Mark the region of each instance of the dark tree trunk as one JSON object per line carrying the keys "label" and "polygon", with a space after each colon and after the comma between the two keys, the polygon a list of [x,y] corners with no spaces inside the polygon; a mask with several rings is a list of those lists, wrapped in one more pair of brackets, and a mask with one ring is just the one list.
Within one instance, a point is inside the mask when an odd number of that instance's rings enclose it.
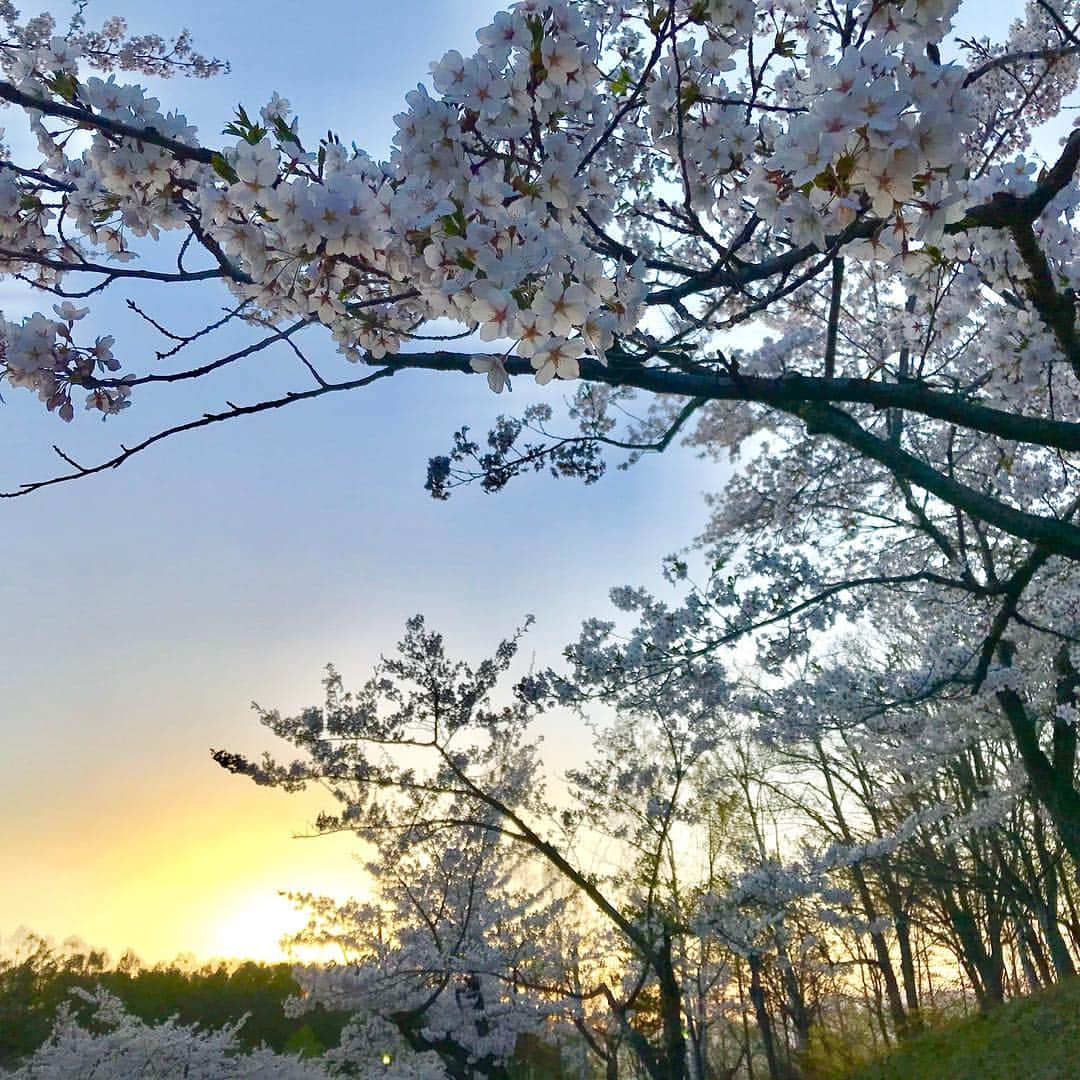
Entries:
{"label": "dark tree trunk", "polygon": [[673,967],[670,935],[665,931],[657,959],[657,970],[660,999],[663,1047],[662,1055],[666,1071],[663,1075],[666,1080],[687,1080],[687,1049],[683,1026],[681,990]]}
{"label": "dark tree trunk", "polygon": [[1039,907],[1038,914],[1042,931],[1045,938],[1057,979],[1063,979],[1076,975],[1076,968],[1067,944],[1059,926],[1059,892],[1058,863],[1046,842],[1043,825],[1036,811],[1033,815],[1033,829],[1034,845],[1039,858],[1044,901]]}
{"label": "dark tree trunk", "polygon": [[781,977],[786,1003],[785,1012],[791,1023],[795,1038],[796,1053],[804,1050],[808,1042],[811,1023],[810,1012],[808,1008],[793,965],[784,946],[779,946],[778,951],[781,973]]}
{"label": "dark tree trunk", "polygon": [[750,982],[749,995],[754,1008],[755,1017],[765,1052],[770,1080],[786,1080],[785,1073],[779,1060],[772,1024],[768,1011],[762,978],[762,963],[760,955],[752,952],[748,958],[750,970]]}
{"label": "dark tree trunk", "polygon": [[[1077,751],[1077,732],[1073,726],[1054,719],[1052,758],[1047,756],[1040,743],[1036,722],[1015,690],[1005,689],[997,693],[997,698],[1006,716],[1033,792],[1049,814],[1059,838],[1076,866],[1080,868],[1080,795],[1075,786],[1075,766]],[[1059,703],[1074,704],[1077,679],[1066,654],[1058,660],[1059,676],[1056,693]],[[1003,661],[1008,664],[1011,659],[1012,646],[1003,640],[1000,650]]]}
{"label": "dark tree trunk", "polygon": [[907,1007],[909,1014],[909,1024],[912,1028],[921,1027],[923,1023],[917,1017],[921,1007],[915,961],[911,941],[910,916],[898,907],[894,915],[894,923],[900,957],[902,976]]}
{"label": "dark tree trunk", "polygon": [[962,962],[971,979],[980,1007],[984,1011],[1004,1001],[1004,965],[1001,947],[1000,934],[991,934],[985,946],[976,921],[970,910],[965,906],[954,905],[949,912],[950,919],[963,952]]}
{"label": "dark tree trunk", "polygon": [[876,963],[883,982],[890,1015],[897,1034],[903,1038],[908,1029],[908,1016],[900,996],[900,990],[885,937],[880,931],[873,931],[870,935],[875,954]]}
{"label": "dark tree trunk", "polygon": [[1047,972],[1041,964],[1036,971],[1037,960],[1033,947],[1036,943],[1031,928],[1019,915],[1015,920],[1017,947],[1022,968],[1030,991],[1035,993],[1045,985]]}
{"label": "dark tree trunk", "polygon": [[619,1080],[618,1050],[616,1046],[609,1044],[608,1054],[605,1063],[605,1080]]}

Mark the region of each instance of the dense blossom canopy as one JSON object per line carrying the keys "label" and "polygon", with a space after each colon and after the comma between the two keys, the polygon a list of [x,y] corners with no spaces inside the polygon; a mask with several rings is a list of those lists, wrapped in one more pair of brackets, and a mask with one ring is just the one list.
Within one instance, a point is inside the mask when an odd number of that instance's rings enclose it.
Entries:
{"label": "dense blossom canopy", "polygon": [[[512,371],[532,371],[539,382],[576,377],[708,398],[758,400],[790,410],[881,460],[888,450],[823,401],[892,404],[947,421],[968,402],[962,421],[980,431],[1070,449],[1076,436],[1060,428],[1074,404],[1073,365],[1080,362],[1072,315],[1076,138],[1043,177],[1019,152],[1075,84],[1077,46],[1064,13],[1035,3],[1004,44],[971,41],[941,53],[957,3],[791,4],[731,0],[549,4],[526,0],[479,31],[476,55],[447,54],[431,67],[434,94],[422,85],[408,95],[388,162],[332,139],[308,146],[286,100],[276,95],[253,119],[242,109],[219,146],[206,145],[184,116],[115,76],[114,68],[212,73],[219,65],[159,39],[127,39],[119,20],[92,34],[77,20],[63,36],[48,16],[22,23],[6,4],[2,99],[23,109],[42,157],[23,166],[10,159],[0,178],[3,271],[78,301],[125,277],[180,283],[217,277],[230,286],[248,319],[279,328],[321,322],[351,361],[384,362],[436,319],[449,318],[509,347],[501,353],[404,356],[398,364],[476,369],[499,391]],[[5,375],[70,420],[78,402],[108,414],[126,407],[136,386],[161,375],[124,372],[111,335],[84,342],[77,326],[86,309],[69,301],[3,328]],[[1064,497],[1052,454],[1022,454],[986,495],[948,477],[914,482],[1033,539],[1039,523],[1009,518],[1013,502]],[[732,350],[722,334],[761,312],[783,328],[780,341],[749,351]],[[150,269],[146,243],[174,231],[185,238],[178,270]],[[1038,427],[1008,424],[1018,404],[1055,422]],[[776,376],[832,377],[842,386],[783,386]],[[901,380],[891,396],[867,385],[882,375]],[[738,442],[741,425],[731,420],[724,441]]]}

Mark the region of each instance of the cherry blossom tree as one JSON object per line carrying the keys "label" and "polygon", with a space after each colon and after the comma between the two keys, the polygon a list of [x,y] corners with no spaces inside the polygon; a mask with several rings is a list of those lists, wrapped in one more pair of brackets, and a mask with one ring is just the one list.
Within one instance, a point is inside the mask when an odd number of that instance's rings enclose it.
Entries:
{"label": "cherry blossom tree", "polygon": [[[1016,699],[1042,710],[1035,746],[1064,786],[1075,787],[1065,667],[1068,655],[1044,623],[1033,628],[1023,615],[1010,635],[1017,648],[1053,644],[1039,669],[1030,664],[1020,681],[1015,667],[993,667],[985,677],[1014,687],[1015,698],[1002,699],[1001,688],[971,693],[983,651],[977,609],[911,583],[861,582],[858,601],[803,603],[799,596],[807,578],[740,577],[722,562],[706,588],[695,589],[684,603],[670,608],[642,590],[616,590],[616,603],[637,618],[634,626],[592,620],[570,651],[582,692],[606,702],[659,693],[692,708],[715,698],[715,687],[728,686],[728,708],[751,735],[789,763],[766,782],[773,795],[794,814],[819,857],[852,891],[844,916],[869,941],[836,936],[819,920],[802,920],[805,931],[827,945],[827,965],[847,951],[879,981],[884,1038],[917,1029],[923,1005],[912,926],[921,925],[924,945],[964,971],[964,981],[983,1007],[1003,999],[1010,961],[1025,970],[1010,992],[1068,976],[1075,968],[1075,945],[1068,942],[1076,860],[1068,841],[1070,822],[1055,813],[1003,703]],[[757,542],[757,567],[770,569],[764,537]],[[683,581],[687,566],[675,562],[672,577]],[[761,849],[762,868],[772,853]],[[744,647],[724,650],[734,639]]]}
{"label": "cherry blossom tree", "polygon": [[[344,1038],[336,1056],[355,1065],[357,1049],[366,1044],[375,1055],[391,1045],[397,1063],[413,1062],[452,1078],[486,1077],[507,1080],[509,1060],[533,1038],[544,1034],[553,1011],[534,989],[559,986],[563,973],[549,944],[562,904],[517,879],[523,862],[490,831],[397,824],[392,806],[382,806],[388,820],[367,870],[378,891],[370,902],[337,902],[313,895],[292,898],[311,913],[308,927],[294,938],[296,943],[332,947],[342,962],[308,965],[295,971],[303,992],[295,1007],[302,1011],[323,1003],[362,1019],[362,1032]],[[394,1039],[371,1037],[371,1025],[393,1031]],[[322,833],[344,827],[323,818],[318,825]]]}
{"label": "cherry blossom tree", "polygon": [[[659,699],[701,736],[718,703],[758,719],[759,733],[777,741],[820,740],[853,726],[907,733],[907,753],[940,749],[944,726],[963,727],[966,748],[988,732],[1006,733],[1024,779],[1075,863],[1080,863],[1080,792],[1076,785],[1080,529],[1073,457],[1079,448],[1076,226],[1080,137],[1059,122],[1080,70],[1076,4],[1031,0],[1001,42],[954,37],[955,1],[785,3],[781,0],[523,0],[479,30],[475,56],[447,53],[407,100],[386,162],[333,137],[312,141],[282,96],[237,114],[209,140],[122,73],[210,75],[221,68],[181,38],[131,37],[119,20],[91,32],[80,11],[66,27],[47,16],[26,20],[1,3],[0,100],[24,120],[37,150],[0,160],[0,270],[44,296],[42,312],[0,325],[3,376],[68,422],[82,405],[123,425],[143,386],[204,382],[275,347],[294,350],[306,385],[205,412],[86,465],[65,456],[62,472],[7,492],[17,496],[115,467],[166,437],[421,371],[479,375],[498,394],[525,376],[574,393],[565,421],[548,404],[500,421],[484,446],[460,430],[448,455],[432,459],[427,486],[439,498],[472,479],[492,491],[532,468],[597,480],[605,453],[662,451],[679,437],[735,468],[700,541],[710,567],[674,607],[633,588],[615,594],[635,628],[592,620],[571,653],[578,690],[640,712]],[[222,764],[285,787],[318,776],[399,792],[405,805],[347,798],[329,827],[437,829],[431,799],[452,819],[528,846],[591,901],[662,991],[665,1061],[649,1069],[685,1068],[669,909],[636,923],[529,824],[528,812],[546,813],[522,780],[536,766],[523,737],[528,702],[477,716],[486,733],[462,763],[430,732],[415,740],[411,712],[382,727],[371,686],[359,707],[335,696],[324,715],[269,721],[316,762],[282,769],[221,756]],[[179,335],[136,307],[171,340],[158,366],[144,371],[128,362],[119,332],[89,339],[79,329],[96,296],[134,281],[190,291],[217,282],[231,297],[221,322]],[[326,733],[328,723],[345,738],[441,753],[437,779],[414,790],[409,766],[350,758]],[[497,1060],[490,1019],[510,998],[486,987],[465,1053]],[[829,663],[840,631],[855,627],[888,663]],[[305,328],[321,327],[356,372],[346,376],[297,342]],[[455,980],[488,977],[453,956],[431,1010],[449,1006]],[[213,349],[215,331],[236,322],[251,328],[251,344],[228,353]],[[759,853],[761,877],[743,895],[787,895]],[[744,924],[718,904],[714,932]],[[467,676],[481,700],[495,669]],[[673,561],[672,581],[686,583],[691,561]],[[633,983],[610,1005],[614,1018],[635,994]],[[476,790],[466,763],[486,770]],[[506,739],[525,757],[505,759]]]}
{"label": "cherry blossom tree", "polygon": [[[542,1031],[548,1016],[583,1020],[585,1000],[605,1000],[651,1077],[684,1076],[685,1054],[669,939],[646,919],[631,913],[576,861],[562,835],[571,823],[557,814],[545,795],[537,744],[528,731],[537,710],[530,687],[522,686],[513,702],[499,707],[492,695],[516,655],[516,640],[503,641],[493,657],[474,667],[447,657],[441,636],[412,619],[394,657],[386,658],[360,691],[346,693],[336,673],[326,679],[326,704],[290,718],[262,711],[263,723],[304,753],[297,761],[278,763],[268,756],[260,763],[220,750],[214,758],[228,770],[289,791],[317,781],[327,785],[339,808],[316,822],[320,832],[350,830],[377,847],[369,868],[380,889],[379,903],[362,907],[316,902],[308,941],[345,943],[351,966],[311,974],[311,1000],[374,1011],[395,1025],[416,1050],[439,1052],[451,1076],[502,1075],[520,1031]],[[560,899],[520,884],[523,857],[582,897],[633,961],[627,973],[614,973],[617,984],[581,987],[586,961],[580,952],[572,973],[562,958],[574,949],[545,950],[539,928],[554,923]],[[646,985],[667,978],[675,1014],[664,1018],[665,1043],[656,1048],[631,1026],[628,1013]]]}
{"label": "cherry blossom tree", "polygon": [[[260,710],[262,723],[303,753],[296,761],[252,760],[218,750],[218,764],[263,784],[294,790],[317,781],[329,790],[339,807],[317,819],[318,832],[352,831],[376,850],[367,865],[377,899],[345,904],[301,896],[314,914],[301,942],[341,947],[348,963],[300,973],[310,1002],[378,1016],[395,1025],[415,1052],[437,1052],[451,1076],[500,1076],[521,1035],[564,1036],[585,1044],[613,1078],[624,1055],[655,1080],[705,1075],[712,999],[731,974],[716,950],[736,947],[758,955],[752,937],[774,925],[770,902],[749,878],[736,882],[737,899],[726,899],[729,861],[716,850],[717,832],[700,866],[683,859],[684,833],[710,818],[701,809],[716,803],[719,789],[702,765],[717,743],[701,715],[641,714],[597,728],[594,756],[573,772],[561,807],[546,794],[538,740],[530,730],[539,706],[553,692],[546,679],[525,676],[511,703],[499,706],[494,696],[517,650],[512,640],[475,668],[448,658],[442,640],[418,618],[411,620],[396,655],[385,659],[359,692],[347,693],[333,672],[326,682],[326,704],[291,717]],[[585,853],[601,840],[617,852],[608,868],[593,867]],[[693,1054],[683,1027],[693,1030]]]}
{"label": "cherry blossom tree", "polygon": [[92,1076],[110,1080],[138,1077],[182,1076],[200,1080],[265,1077],[269,1080],[322,1080],[335,1074],[320,1063],[263,1049],[245,1052],[238,1046],[235,1035],[242,1023],[206,1031],[171,1020],[151,1026],[128,1013],[119,999],[101,988],[94,992],[76,990],[93,1009],[90,1026],[80,1023],[73,1008],[62,1005],[49,1040],[16,1069],[2,1074],[14,1080],[37,1078]]}

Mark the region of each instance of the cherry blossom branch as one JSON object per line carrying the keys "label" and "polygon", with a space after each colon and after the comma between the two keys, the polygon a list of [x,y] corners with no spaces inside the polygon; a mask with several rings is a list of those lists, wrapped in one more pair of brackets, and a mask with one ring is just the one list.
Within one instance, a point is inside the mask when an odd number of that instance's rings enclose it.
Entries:
{"label": "cherry blossom branch", "polygon": [[1076,300],[1071,289],[1059,293],[1054,283],[1054,277],[1046,257],[1039,246],[1035,233],[1030,224],[1019,222],[1009,228],[1019,252],[1031,274],[1026,283],[1026,292],[1045,323],[1052,331],[1074,372],[1080,377],[1080,342],[1076,330]]}
{"label": "cherry blossom branch", "polygon": [[1076,44],[1054,48],[1018,51],[995,57],[972,69],[964,79],[963,86],[968,87],[990,72],[1016,64],[1040,60],[1050,63],[1063,57],[1080,53],[1080,46]]}
{"label": "cherry blossom branch", "polygon": [[226,275],[221,268],[179,272],[157,271],[104,265],[83,260],[71,262],[42,255],[29,251],[18,251],[0,247],[0,261],[28,263],[64,272],[85,272],[103,275],[108,281],[120,279],[142,280],[166,283],[187,283],[220,279]]}
{"label": "cherry blossom branch", "polygon": [[[311,324],[311,320],[299,320],[289,326],[243,348],[202,365],[178,372],[150,373],[146,375],[115,378],[91,378],[86,380],[86,385],[95,388],[133,387],[146,384],[178,382],[198,378],[220,368],[253,355],[280,341],[288,341],[296,332]],[[205,330],[185,339],[185,343],[195,340],[203,334]],[[163,359],[168,354],[158,354]]]}
{"label": "cherry blossom branch", "polygon": [[972,693],[977,694],[983,686],[995,653],[1011,620],[1016,614],[1019,601],[1036,574],[1050,558],[1050,553],[1045,549],[1037,549],[1028,556],[1006,584],[1004,590],[1005,598],[984,640],[972,681]]}
{"label": "cherry blossom branch", "polygon": [[215,151],[187,144],[163,135],[152,127],[142,128],[103,116],[86,107],[65,104],[49,99],[25,93],[6,81],[0,80],[0,98],[27,110],[73,121],[79,125],[85,125],[116,137],[132,139],[165,149],[179,161],[193,161],[212,166],[220,156]]}
{"label": "cherry blossom branch", "polygon": [[[1008,192],[998,192],[987,202],[968,208],[961,220],[947,224],[944,229],[947,235],[956,235],[975,228],[1013,229],[1019,224],[1034,222],[1054,198],[1072,179],[1080,162],[1080,129],[1075,129],[1070,135],[1057,161],[1030,193],[1021,197]],[[730,267],[726,260],[676,286],[651,292],[645,300],[651,305],[669,304],[717,287],[740,289],[759,281],[783,276],[820,253],[819,245],[812,243],[794,247],[788,251],[757,263],[739,263]],[[871,214],[856,219],[840,233],[826,237],[825,250],[838,251],[852,242],[872,238],[886,224]]]}
{"label": "cherry blossom branch", "polygon": [[1032,223],[1039,217],[1051,202],[1072,180],[1080,163],[1080,127],[1071,132],[1056,162],[1028,194],[1021,196],[1008,192],[997,192],[989,201],[968,209],[963,219],[945,227],[948,234],[957,234],[974,227],[985,227],[1011,229],[1019,223]]}
{"label": "cherry blossom branch", "polygon": [[74,468],[72,472],[46,480],[23,484],[18,491],[0,491],[0,498],[15,498],[44,488],[117,468],[133,456],[170,437],[218,423],[288,406],[326,394],[358,389],[395,374],[395,368],[382,368],[367,376],[345,382],[321,385],[307,391],[295,391],[278,398],[244,406],[230,405],[229,409],[216,413],[208,413],[197,419],[165,429],[130,447],[123,447],[121,452],[108,460],[92,466],[81,466],[54,445],[55,453]]}
{"label": "cherry blossom branch", "polygon": [[652,73],[662,54],[665,39],[667,35],[665,27],[661,27],[656,33],[652,52],[626,101],[618,109],[596,141],[583,156],[578,168],[579,172],[587,168],[596,155],[609,140],[627,115],[631,111],[639,105]]}
{"label": "cherry blossom branch", "polygon": [[1064,38],[1075,43],[1079,43],[1075,28],[1070,28],[1064,21],[1061,15],[1053,5],[1046,0],[1036,0],[1037,6],[1048,15]]}
{"label": "cherry blossom branch", "polygon": [[831,292],[827,326],[824,360],[824,370],[825,378],[830,379],[835,376],[836,353],[843,288],[844,262],[842,257],[838,256],[833,259]]}
{"label": "cherry blossom branch", "polygon": [[[585,359],[580,363],[583,380],[682,396],[701,401],[720,400],[751,402],[777,408],[842,439],[867,450],[868,455],[895,473],[1000,529],[1042,543],[1054,544],[1055,521],[1023,513],[950,480],[917,459],[867,433],[848,414],[820,407],[833,402],[858,403],[880,408],[898,408],[1007,439],[1066,450],[1080,450],[1080,424],[1029,417],[981,405],[962,396],[931,390],[921,383],[883,383],[866,379],[829,379],[795,375],[772,377],[689,373],[654,367],[616,367]],[[173,435],[237,417],[286,406],[326,394],[368,386],[375,378],[405,369],[470,373],[472,356],[449,352],[402,354],[386,361],[368,361],[383,365],[374,376],[327,385],[248,406],[237,407],[166,429],[100,464],[49,479],[25,484],[17,491],[1,492],[0,497],[17,497],[49,486],[118,467],[128,458]],[[144,376],[141,381],[173,381],[192,377],[254,352],[299,329],[302,322],[226,358],[190,372]],[[528,360],[513,358],[505,362],[509,373],[523,375],[533,371]],[[1080,556],[1080,538],[1065,543]]]}
{"label": "cherry blossom branch", "polygon": [[[792,373],[774,377],[748,375],[673,371],[666,368],[605,365],[589,358],[580,363],[582,380],[710,401],[747,401],[791,411],[802,405],[818,403],[844,403],[868,405],[876,409],[897,408],[1011,441],[1080,452],[1080,423],[1029,416],[984,405],[961,394],[931,389],[925,383],[914,381],[891,383],[861,378],[823,378]],[[383,362],[402,368],[421,368],[425,370],[471,372],[470,357],[453,353],[404,354]],[[517,375],[531,374],[529,361],[512,358],[506,361],[507,372]]]}
{"label": "cherry blossom branch", "polygon": [[1028,540],[1050,552],[1080,561],[1080,528],[1058,518],[1049,518],[1021,511],[945,476],[899,447],[866,431],[848,414],[832,406],[814,404],[791,410],[805,422],[809,434],[829,434],[871,459],[885,465],[891,474],[914,483],[943,501],[1011,535]]}

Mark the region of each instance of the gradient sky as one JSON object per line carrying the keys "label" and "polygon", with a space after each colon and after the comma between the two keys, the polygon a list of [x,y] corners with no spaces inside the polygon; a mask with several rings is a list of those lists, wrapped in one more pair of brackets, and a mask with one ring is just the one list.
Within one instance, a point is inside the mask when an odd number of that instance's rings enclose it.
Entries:
{"label": "gradient sky", "polygon": [[[322,802],[255,788],[211,763],[210,746],[255,752],[272,744],[249,710],[252,699],[288,710],[319,700],[321,669],[330,660],[359,682],[380,652],[391,649],[407,616],[420,610],[465,652],[478,658],[531,611],[539,621],[527,645],[541,663],[553,663],[584,617],[606,610],[606,591],[614,583],[656,581],[660,558],[688,541],[704,520],[700,491],[714,486],[715,470],[682,450],[609,477],[597,487],[530,477],[495,498],[469,488],[438,505],[422,489],[427,456],[447,449],[453,429],[465,422],[481,433],[497,411],[520,409],[536,391],[520,384],[511,399],[493,397],[481,379],[405,373],[369,392],[320,401],[179,438],[133,460],[118,472],[1,504],[5,558],[0,580],[2,742],[0,785],[0,937],[22,926],[160,960],[178,954],[276,956],[276,936],[296,919],[277,889],[304,889],[346,895],[364,887],[346,838],[295,841]],[[175,80],[155,86],[164,106],[178,104],[211,143],[240,100],[254,112],[276,89],[291,100],[309,137],[330,127],[376,153],[386,150],[403,97],[447,47],[468,51],[494,7],[478,0],[403,2],[392,7],[368,2],[168,3],[125,0],[90,15],[126,14],[133,29],[191,29],[200,48],[229,58],[233,73],[208,82]],[[22,391],[5,391],[0,417],[0,485],[7,488],[54,471],[53,442],[89,462],[165,422],[310,381],[285,350],[256,358],[244,372],[202,387],[144,393],[125,414],[103,424],[87,413],[65,427]],[[95,306],[87,332],[115,334],[126,369],[147,370],[160,343],[123,309],[128,295],[177,328],[194,329],[229,299],[211,286],[197,295],[130,288]],[[351,371],[316,327],[304,339],[326,375],[344,377]],[[38,306],[16,287],[0,286],[0,303],[10,318]]]}
{"label": "gradient sky", "polygon": [[[498,410],[518,410],[536,393],[520,380],[511,400],[490,396],[482,380],[407,372],[367,392],[320,401],[181,437],[132,460],[117,472],[1,504],[4,556],[0,582],[2,742],[0,786],[0,938],[22,926],[160,960],[179,954],[277,957],[276,937],[297,919],[277,889],[300,889],[346,895],[364,889],[347,837],[297,841],[322,801],[262,790],[224,773],[209,760],[210,746],[255,752],[272,745],[248,708],[252,699],[288,710],[319,700],[321,669],[329,660],[358,682],[412,613],[422,610],[463,651],[478,658],[531,611],[539,621],[527,644],[541,663],[553,663],[584,617],[607,611],[607,589],[623,582],[657,583],[660,558],[690,541],[705,519],[701,492],[719,487],[720,470],[678,449],[606,478],[596,488],[532,477],[494,498],[469,489],[438,505],[422,489],[427,456],[446,450],[452,430],[464,422],[483,433]],[[91,5],[91,19],[124,13],[135,30],[191,29],[200,48],[231,60],[232,74],[205,83],[176,80],[155,87],[164,105],[181,107],[211,144],[239,100],[254,111],[276,90],[292,101],[310,142],[329,126],[376,154],[385,151],[404,95],[448,47],[467,52],[495,6],[487,0],[400,0],[396,3],[277,0],[263,4],[119,0]],[[103,425],[87,413],[66,428],[21,391],[7,391],[0,415],[0,486],[8,488],[54,471],[53,441],[87,462],[166,423],[224,404],[309,384],[285,350],[256,358],[246,370],[200,387],[139,392],[131,410]],[[118,291],[83,324],[89,333],[114,333],[127,370],[148,370],[157,341],[122,306],[129,295],[178,329],[195,329],[227,303],[225,291],[210,287],[182,298],[152,288]],[[316,327],[303,339],[327,376],[350,371]],[[34,309],[26,294],[4,283],[0,303],[9,317]],[[1020,7],[997,3],[978,12],[982,33]],[[243,337],[236,334],[188,359],[210,359]]]}

